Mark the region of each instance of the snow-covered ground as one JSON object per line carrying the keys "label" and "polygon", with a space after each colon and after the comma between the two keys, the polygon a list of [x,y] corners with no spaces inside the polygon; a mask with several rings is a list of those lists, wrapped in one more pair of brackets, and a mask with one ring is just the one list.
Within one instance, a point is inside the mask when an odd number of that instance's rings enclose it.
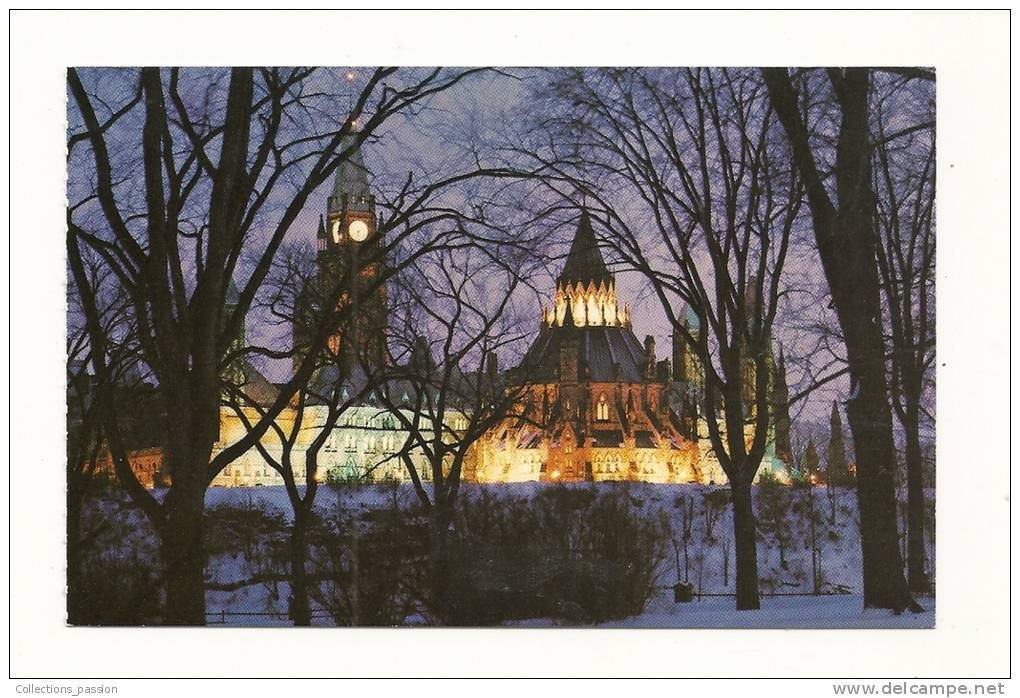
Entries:
{"label": "snow-covered ground", "polygon": [[734,610],[734,599],[730,597],[707,597],[688,603],[674,603],[670,590],[665,590],[649,602],[643,614],[620,621],[604,623],[602,627],[689,628],[930,628],[935,626],[935,599],[931,597],[919,599],[924,613],[906,612],[898,616],[887,610],[863,609],[863,597],[858,594],[815,596],[795,596],[763,597],[760,610],[739,612]]}
{"label": "snow-covered ground", "polygon": [[[601,623],[596,627],[613,628],[673,628],[790,629],[819,628],[922,629],[935,627],[935,600],[932,596],[917,598],[925,612],[896,614],[887,610],[863,608],[863,597],[858,594],[812,596],[763,597],[760,610],[739,612],[735,610],[733,597],[704,597],[688,603],[674,603],[671,588],[662,588],[648,604],[644,613],[621,620]],[[270,603],[269,608],[276,608],[271,612],[230,610],[262,608],[261,604],[270,600],[269,596],[262,593],[234,595],[225,595],[221,592],[211,592],[208,598],[209,607],[208,624],[242,627],[260,626],[287,627],[292,625],[285,611],[277,604]],[[538,619],[506,623],[508,627],[540,628],[545,627],[563,627],[564,623],[554,619]],[[317,612],[313,621],[315,625],[328,626],[333,624],[327,615]],[[423,625],[420,618],[408,617],[404,625]],[[280,593],[286,594],[286,585],[280,584]]]}
{"label": "snow-covered ground", "polygon": [[[657,592],[641,614],[604,625],[614,627],[809,628],[816,627],[919,628],[935,626],[935,598],[920,599],[925,613],[895,615],[888,611],[864,610],[861,596],[860,549],[855,491],[841,488],[831,500],[824,488],[807,490],[782,487],[757,494],[756,509],[760,524],[758,559],[762,609],[754,612],[735,612],[733,596],[707,596],[734,593],[734,569],[731,513],[721,487],[627,483],[602,483],[593,487],[625,491],[636,513],[667,520],[672,531],[659,572]],[[209,624],[244,625],[291,625],[287,615],[288,585],[284,582],[254,584],[229,591],[208,591],[207,603]],[[358,488],[321,488],[315,504],[322,514],[341,512],[358,515],[371,510],[415,506],[415,495],[410,485],[371,485]],[[206,497],[207,507],[253,508],[278,513],[284,521],[290,518],[290,506],[283,486],[248,488],[211,488]],[[206,576],[212,584],[228,584],[249,578],[256,568],[241,549],[211,555]],[[532,498],[549,484],[531,483],[512,485],[463,485],[462,497],[476,498],[484,491],[499,498]],[[674,603],[671,584],[686,578],[702,596],[689,603]],[[322,609],[315,609],[315,623],[329,626],[333,622]],[[541,626],[558,624],[551,619],[534,619],[513,625]],[[688,512],[687,555],[684,551],[684,512]],[[929,545],[929,563],[934,570],[934,545]],[[405,618],[405,624],[421,624],[420,618]],[[819,588],[824,595],[807,595]],[[591,488],[588,483],[568,487]]]}

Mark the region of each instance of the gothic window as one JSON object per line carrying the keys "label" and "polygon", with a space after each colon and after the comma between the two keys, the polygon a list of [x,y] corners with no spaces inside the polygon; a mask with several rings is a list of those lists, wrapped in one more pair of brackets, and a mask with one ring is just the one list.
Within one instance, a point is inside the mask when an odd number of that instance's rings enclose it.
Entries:
{"label": "gothic window", "polygon": [[604,393],[602,393],[597,404],[596,415],[598,421],[609,421],[609,407],[608,402]]}

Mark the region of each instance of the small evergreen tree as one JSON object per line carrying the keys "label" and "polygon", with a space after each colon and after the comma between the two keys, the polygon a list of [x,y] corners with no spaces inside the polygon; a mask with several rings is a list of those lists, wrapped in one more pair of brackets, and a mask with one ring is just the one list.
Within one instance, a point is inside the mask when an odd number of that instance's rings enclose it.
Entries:
{"label": "small evergreen tree", "polygon": [[791,421],[789,413],[789,391],[787,383],[785,359],[783,350],[780,345],[778,364],[775,369],[774,380],[772,386],[772,401],[775,450],[776,456],[789,467],[793,461],[793,451],[791,443]]}
{"label": "small evergreen tree", "polygon": [[830,486],[843,487],[853,486],[854,478],[850,471],[847,459],[841,419],[838,405],[834,400],[830,420],[830,437],[827,452],[828,483]]}
{"label": "small evergreen tree", "polygon": [[819,458],[815,444],[813,443],[813,439],[809,439],[803,455],[803,470],[806,472],[808,480],[812,485],[821,483],[822,479],[822,474],[820,468]]}

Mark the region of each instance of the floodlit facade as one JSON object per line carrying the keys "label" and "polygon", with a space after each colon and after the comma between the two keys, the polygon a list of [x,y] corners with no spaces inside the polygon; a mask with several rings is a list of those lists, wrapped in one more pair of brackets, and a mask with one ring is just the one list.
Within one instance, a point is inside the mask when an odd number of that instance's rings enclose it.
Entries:
{"label": "floodlit facade", "polygon": [[[673,335],[671,359],[658,360],[653,336],[638,340],[629,306],[618,297],[614,276],[603,260],[588,211],[582,209],[575,235],[549,304],[540,311],[540,331],[519,366],[509,371],[508,380],[523,389],[524,398],[517,415],[492,429],[473,445],[464,464],[463,480],[476,483],[640,481],[654,483],[726,483],[726,479],[709,441],[707,424],[701,411],[704,384],[700,362],[683,340]],[[409,480],[407,465],[398,455],[408,441],[399,416],[389,411],[374,391],[364,390],[369,396],[346,409],[317,455],[316,480],[359,483]],[[317,273],[299,302],[297,317],[314,303],[308,296],[379,242],[375,202],[360,149],[356,149],[349,162],[340,169],[317,234]],[[280,433],[290,436],[298,416],[294,405],[281,411],[276,426],[211,479],[211,487],[281,486],[285,482],[266,457],[279,464],[284,456]],[[259,408],[274,402],[279,390],[253,366],[243,362],[228,369],[230,381],[255,403],[242,408],[244,420],[233,407],[222,407],[214,457],[246,436],[249,425],[259,421]],[[387,298],[385,285],[376,285],[371,293],[357,292],[359,306],[352,337],[333,336],[329,348],[338,353],[356,345],[360,355],[381,365],[386,355]],[[327,422],[327,407],[313,402],[302,406],[301,425],[289,456],[298,485],[307,479],[307,450]],[[159,448],[132,451],[130,458],[143,485],[166,486],[172,475],[162,470]],[[785,466],[776,455],[771,431],[762,470],[787,480]],[[402,416],[413,421],[408,395],[400,396],[401,385],[380,386],[396,404],[407,404]],[[345,395],[361,394],[367,380],[362,374],[341,386]],[[421,452],[411,454],[421,480],[428,480],[430,471]],[[367,264],[356,283],[371,282],[382,264]],[[334,386],[339,377],[324,370],[313,378],[325,387]],[[451,414],[450,432],[455,434],[467,415]],[[297,319],[294,328],[295,347],[305,341]],[[688,329],[696,331],[697,316],[687,311]],[[231,285],[225,302],[236,302],[238,291]]]}
{"label": "floodlit facade", "polygon": [[695,394],[696,366],[682,346],[674,341],[677,371],[669,360],[658,360],[653,336],[648,335],[642,344],[634,333],[629,305],[620,305],[614,276],[609,270],[599,249],[588,211],[583,210],[551,303],[543,311],[539,333],[514,376],[527,387],[522,415],[492,430],[478,445],[468,479],[488,483],[534,481],[639,481],[659,483],[724,482],[725,478],[716,460],[706,457],[698,436],[696,405]]}

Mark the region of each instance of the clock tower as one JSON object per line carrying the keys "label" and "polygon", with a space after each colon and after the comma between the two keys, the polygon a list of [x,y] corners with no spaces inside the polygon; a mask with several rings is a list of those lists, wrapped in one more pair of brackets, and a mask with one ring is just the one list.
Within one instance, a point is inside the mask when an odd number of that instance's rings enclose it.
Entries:
{"label": "clock tower", "polygon": [[[341,144],[341,150],[353,149],[337,171],[332,193],[328,198],[326,217],[320,217],[316,245],[319,278],[323,282],[341,283],[345,286],[339,300],[340,305],[352,304],[355,322],[350,325],[353,337],[343,337],[344,331],[339,331],[329,340],[332,351],[350,352],[347,357],[357,362],[367,362],[370,367],[382,366],[386,356],[387,296],[385,285],[377,283],[385,264],[385,245],[379,232],[380,222],[376,213],[376,202],[370,186],[370,174],[365,165],[360,145],[355,142],[356,135],[349,135]],[[357,269],[356,277],[350,272]]]}

